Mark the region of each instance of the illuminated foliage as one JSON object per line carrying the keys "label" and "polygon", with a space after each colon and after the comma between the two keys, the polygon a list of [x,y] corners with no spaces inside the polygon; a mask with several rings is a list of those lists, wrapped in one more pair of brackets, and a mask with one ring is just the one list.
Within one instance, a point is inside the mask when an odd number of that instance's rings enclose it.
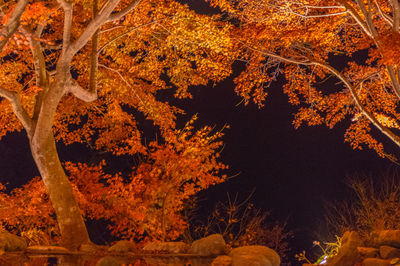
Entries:
{"label": "illuminated foliage", "polygon": [[[9,216],[16,220],[2,221],[22,231],[54,224],[49,206],[36,210],[35,200],[40,201],[47,193],[55,211],[62,241],[67,248],[76,249],[83,243],[90,242],[75,196],[88,217],[97,218],[103,215],[112,222],[114,231],[130,237],[136,234],[149,234],[153,236],[174,238],[185,225],[181,222],[178,214],[182,200],[197,191],[224,180],[216,175],[224,166],[216,162],[220,133],[212,134],[209,127],[194,131],[191,123],[182,130],[176,129],[176,119],[183,111],[167,102],[162,96],[169,92],[177,98],[191,98],[189,86],[219,81],[230,75],[230,65],[236,57],[229,33],[232,26],[219,21],[219,17],[199,15],[177,1],[129,0],[77,0],[73,1],[57,0],[5,1],[0,8],[0,94],[3,98],[0,103],[0,138],[9,132],[25,130],[35,160],[46,188],[45,190],[36,179],[11,195],[15,213]],[[146,160],[134,169],[131,177],[103,174],[101,166],[91,166],[66,164],[75,186],[70,184],[58,157],[55,141],[61,141],[66,144],[82,143],[99,152],[110,152],[116,155],[142,156]],[[148,119],[154,124],[159,140],[148,145],[138,124]],[[96,205],[115,204],[114,214],[104,206],[94,211]],[[130,208],[142,205],[146,212],[144,216]],[[161,233],[159,223],[160,209],[169,216],[162,215]],[[23,194],[34,189],[34,195]],[[82,173],[92,174],[90,179]],[[35,212],[45,212],[34,217]],[[144,229],[144,219],[149,227]],[[28,199],[32,206],[27,209]]]}
{"label": "illuminated foliage", "polygon": [[296,128],[303,124],[310,125],[320,125],[324,124],[330,128],[345,120],[350,120],[350,125],[344,137],[353,148],[361,149],[365,146],[375,150],[380,156],[394,159],[384,151],[382,143],[376,140],[371,131],[374,127],[400,147],[399,128],[400,70],[399,66],[400,22],[400,9],[398,1],[336,0],[208,0],[212,5],[220,8],[236,27],[231,31],[231,36],[241,53],[239,59],[246,61],[246,69],[236,79],[236,92],[244,98],[246,104],[252,101],[261,106],[268,91],[266,89],[279,74],[283,74],[287,82],[283,91],[288,95],[290,103],[299,107],[293,122]]}
{"label": "illuminated foliage", "polygon": [[[197,192],[225,180],[225,176],[219,175],[219,171],[227,167],[217,161],[219,155],[218,150],[223,143],[218,139],[223,135],[219,132],[212,134],[212,128],[206,127],[194,132],[191,120],[184,129],[173,132],[164,145],[154,142],[150,143],[149,148],[141,155],[146,158],[138,167],[134,167],[130,176],[124,177],[119,174],[106,174],[103,169],[105,165],[104,161],[95,167],[80,163],[76,164],[68,162],[65,167],[70,176],[77,199],[85,218],[93,220],[106,220],[113,235],[135,240],[176,239],[188,226],[180,214],[185,200]],[[39,178],[35,178],[24,187],[13,190],[11,196],[0,192],[0,221],[7,227],[17,233],[27,235],[35,233],[44,235],[42,242],[57,242],[59,234],[56,224],[54,212],[43,184]]]}

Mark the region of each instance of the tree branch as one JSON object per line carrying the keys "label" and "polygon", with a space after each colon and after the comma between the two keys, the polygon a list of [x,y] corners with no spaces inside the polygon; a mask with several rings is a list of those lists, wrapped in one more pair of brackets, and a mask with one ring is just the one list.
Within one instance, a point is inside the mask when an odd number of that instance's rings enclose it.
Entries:
{"label": "tree branch", "polygon": [[48,74],[46,68],[46,63],[42,48],[40,42],[40,37],[44,29],[44,25],[38,25],[36,31],[33,33],[25,27],[23,28],[25,32],[27,32],[26,36],[30,43],[34,63],[36,78],[36,86],[42,88],[42,91],[38,92],[35,97],[35,103],[32,120],[36,121],[39,115],[40,110],[42,103],[43,98],[43,94],[45,93],[48,88],[49,81]]}
{"label": "tree branch", "polygon": [[87,102],[91,102],[96,100],[98,96],[97,93],[98,92],[87,90],[80,86],[77,81],[71,78],[70,78],[68,83],[67,90],[67,91],[71,92],[74,96],[83,101]]}
{"label": "tree branch", "polygon": [[32,121],[30,117],[22,105],[19,99],[18,94],[17,92],[10,91],[0,87],[0,96],[5,98],[10,101],[14,113],[21,122],[26,130],[29,136],[32,132]]}
{"label": "tree branch", "polygon": [[99,49],[97,53],[100,54],[104,49],[107,46],[113,42],[127,35],[136,30],[146,26],[158,23],[158,21],[153,21],[142,25],[140,25],[136,27],[132,27],[127,31],[118,35],[107,42]]}
{"label": "tree branch", "polygon": [[399,80],[398,80],[394,69],[393,66],[388,66],[385,68],[387,68],[389,75],[391,83],[392,83],[393,89],[398,99],[400,100],[400,87]]}
{"label": "tree branch", "polygon": [[29,1],[30,0],[18,0],[18,1],[12,13],[7,22],[2,28],[0,32],[0,51],[1,51],[7,42],[8,40],[14,33],[18,28],[20,24],[20,20],[21,16],[25,9]]}
{"label": "tree branch", "polygon": [[133,0],[128,6],[119,12],[114,14],[111,14],[108,19],[107,22],[111,22],[119,19],[126,15],[128,13],[136,7],[141,1],[142,0]]}
{"label": "tree branch", "polygon": [[[90,61],[90,67],[89,88],[89,92],[97,94],[97,81],[98,61],[98,54],[97,50],[98,50],[99,37],[99,33],[100,29],[97,29],[93,36],[92,37]],[[97,15],[98,13],[98,0],[94,0],[93,3],[93,15],[94,19]]]}
{"label": "tree branch", "polygon": [[375,5],[379,13],[383,20],[384,19],[392,28],[393,26],[393,19],[388,16],[387,14],[383,13],[383,12],[378,3],[377,4],[377,0],[374,0]]}
{"label": "tree branch", "polygon": [[36,76],[36,85],[39,87],[43,88],[47,86],[48,84],[48,79],[47,75],[45,58],[43,54],[43,50],[40,43],[40,37],[44,28],[44,25],[38,25],[36,30],[37,31],[33,32],[28,29],[24,27],[24,31],[28,34],[25,34],[25,35],[29,41],[31,47],[31,51],[33,56]]}
{"label": "tree branch", "polygon": [[362,19],[355,9],[346,2],[346,0],[338,0],[339,3],[343,5],[343,7],[345,7],[356,22],[363,30],[368,36],[373,37],[371,32],[370,32],[368,27],[367,25]]}
{"label": "tree branch", "polygon": [[378,34],[378,33],[374,24],[373,25],[372,16],[370,10],[368,10],[362,0],[357,0],[357,2],[366,20],[366,23],[370,31],[371,35],[374,39],[377,38]]}
{"label": "tree branch", "polygon": [[73,8],[72,3],[68,2],[64,0],[58,0],[64,11],[64,21],[63,36],[62,55],[66,55],[68,49],[70,45],[71,31],[73,16]]}
{"label": "tree branch", "polygon": [[397,32],[399,31],[400,21],[400,8],[398,0],[392,0],[393,14],[393,29],[396,33]]}
{"label": "tree branch", "polygon": [[75,42],[70,45],[67,52],[67,58],[72,58],[89,40],[92,36],[101,26],[103,24],[107,21],[110,15],[119,2],[121,0],[108,0],[107,2],[99,12],[96,17],[92,20],[83,32]]}
{"label": "tree branch", "polygon": [[287,63],[291,63],[301,65],[310,66],[314,65],[319,66],[327,70],[337,77],[338,79],[342,81],[349,90],[356,105],[364,116],[379,130],[398,146],[400,147],[400,138],[389,129],[381,124],[372,113],[368,111],[359,98],[355,87],[348,81],[346,77],[333,67],[322,62],[315,61],[309,60],[311,61],[301,61],[294,59],[286,58],[282,56],[266,51],[262,51],[249,47],[247,48],[257,52],[261,52],[263,55],[277,59]]}

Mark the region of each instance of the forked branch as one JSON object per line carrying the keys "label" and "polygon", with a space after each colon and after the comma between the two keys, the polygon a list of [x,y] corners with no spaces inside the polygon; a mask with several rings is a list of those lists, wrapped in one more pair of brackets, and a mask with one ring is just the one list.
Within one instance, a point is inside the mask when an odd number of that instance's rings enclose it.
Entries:
{"label": "forked branch", "polygon": [[36,121],[39,114],[43,99],[43,95],[48,88],[49,80],[48,73],[46,69],[46,63],[45,58],[43,53],[43,49],[40,43],[40,37],[44,28],[44,25],[38,25],[35,32],[28,31],[30,30],[26,28],[23,29],[26,33],[27,39],[29,40],[32,53],[35,70],[36,78],[36,86],[37,86],[43,89],[35,95],[35,103],[32,120]]}
{"label": "forked branch", "polygon": [[1,51],[7,42],[9,38],[13,35],[18,28],[20,24],[20,19],[29,1],[27,0],[18,0],[14,10],[8,20],[6,24],[1,28],[0,35],[0,51]]}
{"label": "forked branch", "polygon": [[96,91],[90,91],[86,89],[79,85],[77,81],[71,78],[69,80],[68,88],[67,86],[69,92],[71,92],[74,96],[83,101],[87,102],[91,102],[96,100],[98,96]]}
{"label": "forked branch", "polygon": [[75,42],[74,42],[68,47],[67,56],[68,59],[71,59],[83,46],[87,44],[87,43],[93,35],[104,23],[108,21],[110,15],[115,8],[119,2],[119,0],[108,0],[107,2],[98,13],[96,17],[92,20],[83,32],[78,38]]}
{"label": "forked branch", "polygon": [[137,6],[141,1],[142,0],[133,0],[128,6],[119,12],[117,13],[111,14],[108,19],[107,22],[111,22],[120,19],[127,14]]}

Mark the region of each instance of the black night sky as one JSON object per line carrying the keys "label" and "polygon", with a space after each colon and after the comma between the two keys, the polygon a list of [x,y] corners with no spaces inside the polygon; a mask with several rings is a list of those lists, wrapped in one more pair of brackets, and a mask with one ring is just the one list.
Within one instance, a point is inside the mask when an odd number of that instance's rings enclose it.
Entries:
{"label": "black night sky", "polygon": [[[291,123],[292,117],[295,109],[287,103],[287,97],[282,91],[283,78],[268,88],[269,95],[264,108],[259,109],[253,104],[246,106],[237,104],[242,101],[234,92],[234,85],[231,79],[218,84],[214,87],[200,87],[192,88],[194,99],[181,103],[189,116],[198,112],[200,124],[215,125],[218,130],[226,124],[230,125],[230,129],[225,130],[225,146],[222,156],[223,161],[230,166],[229,175],[241,174],[201,194],[206,200],[204,210],[211,208],[215,201],[226,199],[226,192],[245,197],[255,188],[254,194],[251,200],[255,206],[272,212],[271,220],[288,221],[288,228],[294,232],[294,238],[291,244],[294,253],[311,249],[313,240],[322,240],[317,238],[319,224],[323,222],[323,205],[325,201],[349,199],[350,194],[343,181],[350,175],[370,175],[379,179],[382,173],[396,170],[397,166],[388,160],[379,158],[372,150],[354,151],[344,140],[344,124],[331,130],[324,127],[305,127],[295,130]],[[19,133],[7,135],[0,143],[0,182],[8,183],[12,186],[23,184],[30,178],[38,174],[31,157],[26,137]],[[187,0],[192,7],[204,13],[211,12],[201,0]],[[69,160],[77,154],[61,146],[61,160]]]}

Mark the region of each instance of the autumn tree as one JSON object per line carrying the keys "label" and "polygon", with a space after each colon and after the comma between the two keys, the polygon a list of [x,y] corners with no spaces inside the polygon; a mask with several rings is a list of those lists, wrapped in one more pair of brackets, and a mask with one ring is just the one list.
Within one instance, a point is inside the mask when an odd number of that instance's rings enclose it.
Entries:
{"label": "autumn tree", "polygon": [[[228,34],[231,26],[218,21],[216,17],[201,16],[172,0],[161,1],[145,0],[73,0],[2,1],[0,8],[1,27],[0,46],[0,94],[3,98],[0,104],[0,138],[9,132],[24,130],[29,141],[32,154],[46,188],[37,192],[47,194],[55,212],[63,244],[70,249],[77,249],[81,244],[90,242],[86,228],[71,185],[58,156],[55,143],[61,141],[66,144],[78,142],[84,143],[96,150],[107,151],[117,155],[148,154],[144,139],[138,127],[139,120],[135,114],[141,113],[147,119],[153,121],[160,138],[168,144],[161,149],[156,143],[148,148],[154,149],[148,160],[159,160],[151,156],[162,156],[162,150],[167,149],[173,134],[179,134],[175,129],[177,115],[184,112],[159,97],[159,92],[166,89],[173,90],[176,98],[191,98],[188,86],[203,84],[212,81],[217,82],[230,74],[229,65],[234,58],[231,39]],[[161,162],[158,170],[165,174],[165,170]],[[164,193],[165,205],[168,200]]]}
{"label": "autumn tree", "polygon": [[[222,132],[212,133],[212,128],[206,126],[199,130],[193,129],[195,117],[186,124],[183,129],[176,130],[167,136],[163,144],[153,141],[149,143],[146,151],[140,154],[142,163],[132,167],[130,176],[125,176],[120,173],[110,173],[105,170],[107,162],[103,161],[96,165],[66,162],[64,166],[70,178],[77,201],[83,213],[84,218],[94,221],[106,221],[112,235],[118,238],[132,239],[139,243],[154,240],[173,240],[181,235],[188,225],[181,213],[186,200],[197,192],[225,180],[225,176],[219,172],[227,166],[217,161],[222,143],[220,139]],[[0,200],[0,223],[13,232],[22,235],[31,243],[38,243],[42,244],[59,242],[60,233],[46,189],[43,183],[39,178],[35,178],[21,188],[16,188],[9,193],[5,193],[6,188],[1,185]]]}
{"label": "autumn tree", "polygon": [[283,89],[289,98],[289,102],[299,108],[293,122],[296,128],[302,124],[313,125],[325,125],[330,128],[347,119],[349,126],[344,136],[354,149],[372,148],[382,157],[394,158],[385,152],[382,143],[373,136],[373,127],[396,145],[400,147],[399,129],[400,69],[399,53],[400,35],[400,3],[396,0],[268,0],[264,1],[252,0],[208,0],[212,5],[220,8],[225,14],[224,18],[236,27],[230,32],[240,53],[239,59],[246,62],[246,69],[236,79],[236,92],[244,98],[246,104],[252,100],[261,107],[268,92],[266,88],[282,73],[287,82]]}

